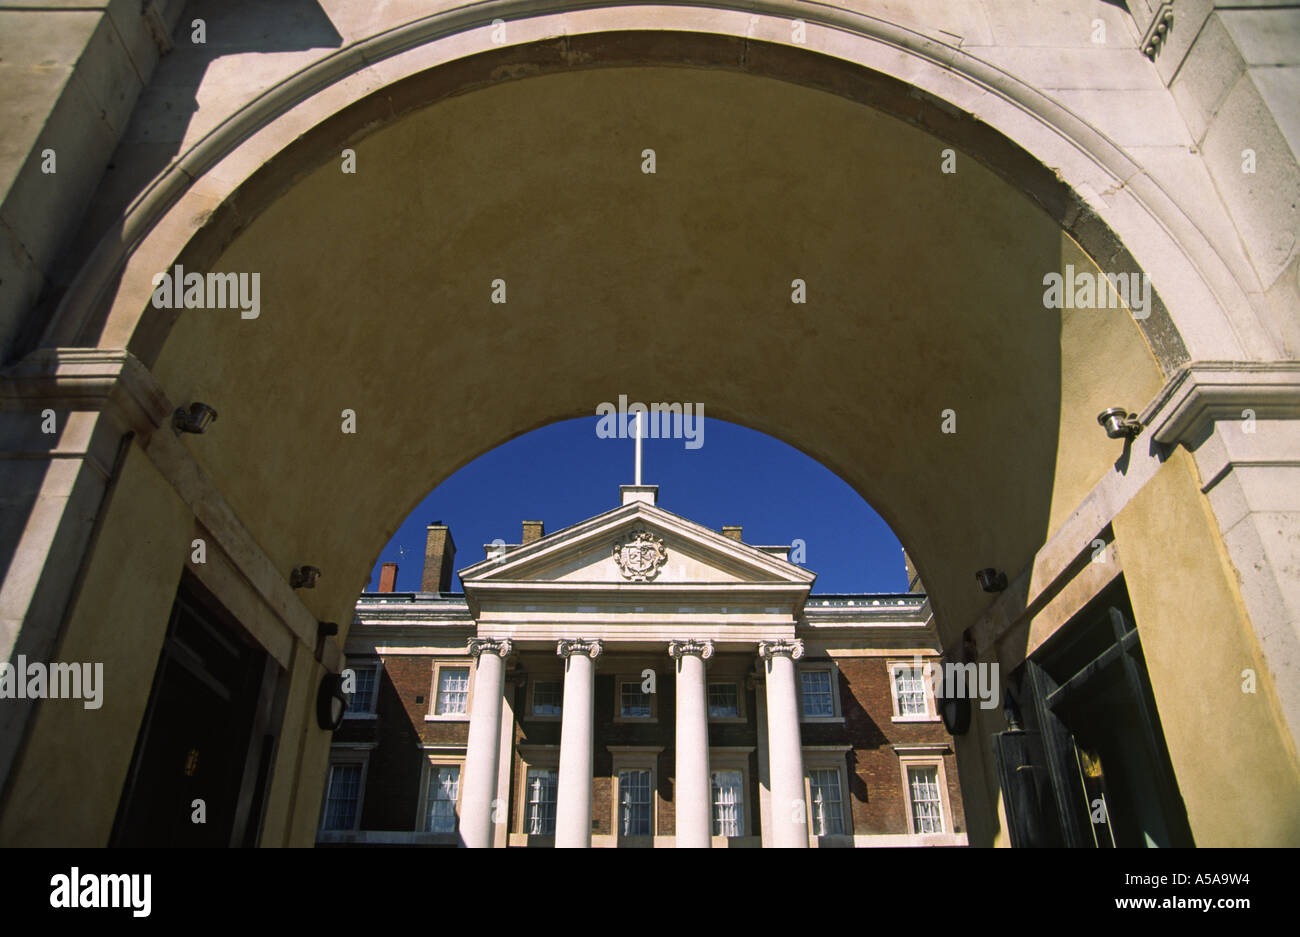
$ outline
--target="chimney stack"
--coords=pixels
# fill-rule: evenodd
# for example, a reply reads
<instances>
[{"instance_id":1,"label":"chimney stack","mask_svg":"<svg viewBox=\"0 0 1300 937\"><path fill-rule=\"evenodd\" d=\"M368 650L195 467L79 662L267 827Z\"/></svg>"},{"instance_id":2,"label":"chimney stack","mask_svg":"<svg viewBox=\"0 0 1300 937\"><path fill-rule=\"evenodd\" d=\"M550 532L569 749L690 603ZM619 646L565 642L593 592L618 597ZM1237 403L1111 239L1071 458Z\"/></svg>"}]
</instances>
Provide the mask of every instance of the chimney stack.
<instances>
[{"instance_id":1,"label":"chimney stack","mask_svg":"<svg viewBox=\"0 0 1300 937\"><path fill-rule=\"evenodd\" d=\"M452 578L454 558L456 550L449 528L440 521L436 521L427 526L426 554L421 587L422 592L450 592Z\"/></svg>"},{"instance_id":2,"label":"chimney stack","mask_svg":"<svg viewBox=\"0 0 1300 937\"><path fill-rule=\"evenodd\" d=\"M540 539L545 536L544 527L544 523L539 520L524 520L522 524L522 536L521 545L526 545Z\"/></svg>"},{"instance_id":3,"label":"chimney stack","mask_svg":"<svg viewBox=\"0 0 1300 937\"><path fill-rule=\"evenodd\" d=\"M398 569L398 564L390 562L386 562L382 564L379 585L377 591L381 593L390 593L395 591L395 586Z\"/></svg>"},{"instance_id":4,"label":"chimney stack","mask_svg":"<svg viewBox=\"0 0 1300 937\"><path fill-rule=\"evenodd\" d=\"M908 589L909 593L923 593L926 591L913 562L904 548L903 555L906 575L908 583Z\"/></svg>"},{"instance_id":5,"label":"chimney stack","mask_svg":"<svg viewBox=\"0 0 1300 937\"><path fill-rule=\"evenodd\" d=\"M721 531L722 535L736 541L741 542L742 540L743 526L722 526Z\"/></svg>"}]
</instances>

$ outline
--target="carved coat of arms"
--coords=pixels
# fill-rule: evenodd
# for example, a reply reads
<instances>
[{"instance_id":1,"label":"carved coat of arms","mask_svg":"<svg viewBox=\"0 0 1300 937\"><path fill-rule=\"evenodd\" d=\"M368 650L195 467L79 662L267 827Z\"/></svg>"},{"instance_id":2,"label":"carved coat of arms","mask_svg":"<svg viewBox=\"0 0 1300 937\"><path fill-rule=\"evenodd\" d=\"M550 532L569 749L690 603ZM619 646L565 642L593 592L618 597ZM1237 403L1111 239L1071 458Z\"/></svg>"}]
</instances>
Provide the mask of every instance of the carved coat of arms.
<instances>
[{"instance_id":1,"label":"carved coat of arms","mask_svg":"<svg viewBox=\"0 0 1300 937\"><path fill-rule=\"evenodd\" d=\"M655 577L668 557L661 538L654 536L643 529L638 528L632 531L626 536L615 543L612 550L612 557L624 577L628 580L646 582Z\"/></svg>"}]
</instances>

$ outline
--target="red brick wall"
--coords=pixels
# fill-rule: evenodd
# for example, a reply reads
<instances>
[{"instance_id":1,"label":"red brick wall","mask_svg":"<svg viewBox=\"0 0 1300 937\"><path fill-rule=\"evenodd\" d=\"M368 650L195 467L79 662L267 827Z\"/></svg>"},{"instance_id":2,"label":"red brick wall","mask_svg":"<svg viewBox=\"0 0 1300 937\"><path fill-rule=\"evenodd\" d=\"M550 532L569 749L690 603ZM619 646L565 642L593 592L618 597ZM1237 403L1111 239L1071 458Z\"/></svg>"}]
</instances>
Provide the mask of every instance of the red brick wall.
<instances>
[{"instance_id":1,"label":"red brick wall","mask_svg":"<svg viewBox=\"0 0 1300 937\"><path fill-rule=\"evenodd\" d=\"M468 736L468 721L426 722L423 717L430 711L432 689L433 657L395 656L385 658L379 685L375 720L346 719L334 738L341 742L376 742L370 753L361 818L361 829L410 831L416 828L423 767L427 759L422 747L423 743L444 744L465 744Z\"/></svg>"},{"instance_id":2,"label":"red brick wall","mask_svg":"<svg viewBox=\"0 0 1300 937\"><path fill-rule=\"evenodd\" d=\"M892 722L893 705L887 657L841 657L836 659L840 672L840 701L845 725L802 724L804 745L846 743L854 746L847 756L854 832L858 834L909 833L900 763L892 744L945 744L951 753L953 741L940 722ZM963 832L965 828L955 754L946 754L944 764L952 812L950 832Z\"/></svg>"}]
</instances>

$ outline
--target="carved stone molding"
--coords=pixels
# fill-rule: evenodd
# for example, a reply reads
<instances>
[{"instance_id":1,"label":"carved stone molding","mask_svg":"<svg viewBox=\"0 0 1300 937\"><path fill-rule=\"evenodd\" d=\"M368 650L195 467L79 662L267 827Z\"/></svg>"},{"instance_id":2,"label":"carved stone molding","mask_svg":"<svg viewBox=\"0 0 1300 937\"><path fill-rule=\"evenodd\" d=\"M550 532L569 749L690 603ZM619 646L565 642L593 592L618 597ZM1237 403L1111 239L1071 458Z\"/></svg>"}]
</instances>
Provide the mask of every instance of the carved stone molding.
<instances>
[{"instance_id":1,"label":"carved stone molding","mask_svg":"<svg viewBox=\"0 0 1300 937\"><path fill-rule=\"evenodd\" d=\"M110 412L128 429L144 435L169 424L174 407L151 372L129 352L119 349L68 348L41 348L0 372L0 410L39 410L45 408L75 410L94 410Z\"/></svg>"},{"instance_id":2,"label":"carved stone molding","mask_svg":"<svg viewBox=\"0 0 1300 937\"><path fill-rule=\"evenodd\" d=\"M648 582L656 577L667 559L667 554L662 538L655 536L642 528L636 528L627 535L614 543L611 556L625 579L636 582Z\"/></svg>"},{"instance_id":3,"label":"carved stone molding","mask_svg":"<svg viewBox=\"0 0 1300 937\"><path fill-rule=\"evenodd\" d=\"M1248 417L1300 419L1300 361L1254 362L1204 361L1189 363L1180 369L1142 415L1142 422L1148 425L1156 442L1166 445L1173 445L1193 439L1205 423L1220 420L1240 421Z\"/></svg>"},{"instance_id":4,"label":"carved stone molding","mask_svg":"<svg viewBox=\"0 0 1300 937\"><path fill-rule=\"evenodd\" d=\"M1139 45L1145 56L1154 61L1164 43L1173 24L1174 16L1172 0L1161 0L1150 13L1149 21L1142 16L1141 4L1136 4L1130 1L1128 5L1144 35Z\"/></svg>"},{"instance_id":5,"label":"carved stone molding","mask_svg":"<svg viewBox=\"0 0 1300 937\"><path fill-rule=\"evenodd\" d=\"M557 642L557 655L565 658L566 662L570 656L575 654L587 656L594 661L602 653L603 647L601 640L562 639Z\"/></svg>"},{"instance_id":6,"label":"carved stone molding","mask_svg":"<svg viewBox=\"0 0 1300 937\"><path fill-rule=\"evenodd\" d=\"M804 654L804 645L801 639L780 639L774 641L760 642L758 646L759 658L766 660L776 656L789 656L791 660L798 660Z\"/></svg>"},{"instance_id":7,"label":"carved stone molding","mask_svg":"<svg viewBox=\"0 0 1300 937\"><path fill-rule=\"evenodd\" d=\"M702 660L707 660L713 656L714 646L711 640L697 641L698 640L673 641L669 643L668 650L669 655L675 659L679 659L687 654L698 654Z\"/></svg>"},{"instance_id":8,"label":"carved stone molding","mask_svg":"<svg viewBox=\"0 0 1300 937\"><path fill-rule=\"evenodd\" d=\"M499 639L475 637L467 640L467 648L470 656L476 659L483 653L493 653L503 659L509 656L513 650L513 643L508 639Z\"/></svg>"}]
</instances>

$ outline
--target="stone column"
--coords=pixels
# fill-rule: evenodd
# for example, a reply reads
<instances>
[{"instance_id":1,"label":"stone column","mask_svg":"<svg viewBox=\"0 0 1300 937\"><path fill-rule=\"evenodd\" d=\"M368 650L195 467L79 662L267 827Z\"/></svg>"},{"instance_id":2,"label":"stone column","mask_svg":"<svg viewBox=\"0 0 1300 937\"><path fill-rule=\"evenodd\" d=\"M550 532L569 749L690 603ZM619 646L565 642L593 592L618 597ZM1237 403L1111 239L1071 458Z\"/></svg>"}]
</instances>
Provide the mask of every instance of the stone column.
<instances>
[{"instance_id":1,"label":"stone column","mask_svg":"<svg viewBox=\"0 0 1300 937\"><path fill-rule=\"evenodd\" d=\"M470 713L470 723L461 799L460 832L465 845L471 848L487 848L494 844L494 805L498 784L504 680L504 658L511 654L511 641L486 638L471 638L468 642L468 653L478 661Z\"/></svg>"},{"instance_id":2,"label":"stone column","mask_svg":"<svg viewBox=\"0 0 1300 937\"><path fill-rule=\"evenodd\" d=\"M807 807L804 789L804 776L794 661L803 655L803 642L798 640L779 640L759 643L759 655L764 664L766 688L768 744L770 762L772 841L776 847L808 847Z\"/></svg>"},{"instance_id":3,"label":"stone column","mask_svg":"<svg viewBox=\"0 0 1300 937\"><path fill-rule=\"evenodd\" d=\"M708 848L711 843L711 784L709 764L706 660L714 654L712 641L671 641L668 654L676 660L676 702L675 771L676 846L682 848Z\"/></svg>"},{"instance_id":4,"label":"stone column","mask_svg":"<svg viewBox=\"0 0 1300 937\"><path fill-rule=\"evenodd\" d=\"M593 724L595 659L601 654L601 641L561 640L557 644L557 654L565 658L565 674L562 709L561 746L558 778L555 847L586 848L590 846L591 812L591 795L593 776Z\"/></svg>"}]
</instances>

